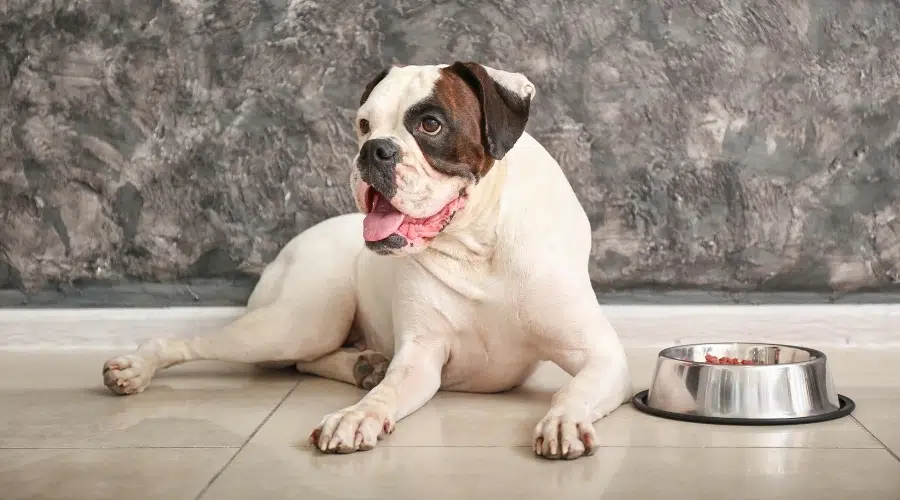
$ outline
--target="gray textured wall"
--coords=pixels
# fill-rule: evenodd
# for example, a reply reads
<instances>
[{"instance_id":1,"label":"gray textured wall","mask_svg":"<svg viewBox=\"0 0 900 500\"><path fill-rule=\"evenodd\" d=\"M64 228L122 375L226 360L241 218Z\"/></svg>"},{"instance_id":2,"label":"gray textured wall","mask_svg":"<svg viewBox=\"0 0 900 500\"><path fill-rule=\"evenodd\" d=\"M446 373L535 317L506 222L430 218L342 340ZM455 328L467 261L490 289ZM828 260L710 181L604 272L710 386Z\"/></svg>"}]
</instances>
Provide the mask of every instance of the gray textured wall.
<instances>
[{"instance_id":1,"label":"gray textured wall","mask_svg":"<svg viewBox=\"0 0 900 500\"><path fill-rule=\"evenodd\" d=\"M529 130L560 160L589 215L594 229L593 278L600 287L654 286L741 290L847 290L888 287L900 277L900 4L887 0L561 0L327 0L0 0L0 286L34 291L61 284L131 280L168 282L195 277L255 275L289 238L315 222L352 209L346 181L355 141L350 125L363 84L387 64L471 60L526 73L539 89Z\"/></svg>"}]
</instances>

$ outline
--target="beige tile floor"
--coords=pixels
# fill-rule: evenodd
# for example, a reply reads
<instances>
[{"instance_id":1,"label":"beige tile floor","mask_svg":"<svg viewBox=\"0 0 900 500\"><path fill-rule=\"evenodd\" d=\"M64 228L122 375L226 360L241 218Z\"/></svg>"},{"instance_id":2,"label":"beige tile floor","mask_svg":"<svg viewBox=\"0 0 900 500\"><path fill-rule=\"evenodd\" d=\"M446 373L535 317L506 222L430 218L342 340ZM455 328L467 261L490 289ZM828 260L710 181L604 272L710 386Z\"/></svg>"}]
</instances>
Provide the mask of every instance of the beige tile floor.
<instances>
[{"instance_id":1,"label":"beige tile floor","mask_svg":"<svg viewBox=\"0 0 900 500\"><path fill-rule=\"evenodd\" d=\"M467 497L534 499L771 499L900 500L900 427L900 364L894 362L900 352L831 351L839 391L856 399L859 407L852 418L806 426L775 428L732 428L673 422L646 416L626 405L596 425L602 449L594 456L571 462L549 462L532 456L529 439L532 427L545 411L551 394L567 377L551 366L544 367L521 390L499 395L442 394L420 411L398 424L397 431L372 451L346 456L325 456L305 446L307 435L323 414L356 402L362 391L346 385L285 372L269 373L211 363L184 366L162 373L144 394L115 398L101 385L100 368L109 352L0 353L0 500L65 500L222 499L462 499ZM629 353L637 387L645 388L649 380L656 350L632 349Z\"/></svg>"}]
</instances>

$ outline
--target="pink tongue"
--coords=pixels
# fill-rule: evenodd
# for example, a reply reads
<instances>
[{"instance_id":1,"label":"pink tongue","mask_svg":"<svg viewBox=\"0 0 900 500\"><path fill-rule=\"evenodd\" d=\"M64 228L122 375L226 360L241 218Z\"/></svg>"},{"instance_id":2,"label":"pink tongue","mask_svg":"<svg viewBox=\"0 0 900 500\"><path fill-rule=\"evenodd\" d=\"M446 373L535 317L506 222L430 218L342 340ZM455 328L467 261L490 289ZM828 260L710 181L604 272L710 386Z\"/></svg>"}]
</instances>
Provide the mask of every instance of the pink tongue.
<instances>
[{"instance_id":1,"label":"pink tongue","mask_svg":"<svg viewBox=\"0 0 900 500\"><path fill-rule=\"evenodd\" d=\"M405 215L398 211L386 200L380 194L374 193L375 205L371 212L366 215L363 224L364 239L370 242L379 241L384 239L396 232L404 221Z\"/></svg>"}]
</instances>

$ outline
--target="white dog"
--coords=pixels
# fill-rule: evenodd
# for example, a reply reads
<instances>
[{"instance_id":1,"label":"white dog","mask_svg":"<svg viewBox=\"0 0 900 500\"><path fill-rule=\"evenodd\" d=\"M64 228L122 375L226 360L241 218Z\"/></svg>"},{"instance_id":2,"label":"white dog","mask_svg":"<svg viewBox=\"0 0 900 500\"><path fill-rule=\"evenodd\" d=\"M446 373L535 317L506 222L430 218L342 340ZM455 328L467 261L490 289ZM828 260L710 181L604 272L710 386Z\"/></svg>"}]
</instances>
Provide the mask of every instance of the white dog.
<instances>
[{"instance_id":1,"label":"white dog","mask_svg":"<svg viewBox=\"0 0 900 500\"><path fill-rule=\"evenodd\" d=\"M624 349L597 302L587 270L591 241L590 222L558 164L538 142L524 132L535 87L525 76L469 63L433 66L395 66L377 76L364 90L356 121L360 148L352 169L352 186L361 214L344 215L322 222L294 238L264 271L243 316L215 335L186 339L156 339L143 344L133 353L111 359L103 367L105 385L118 394L143 392L157 370L192 360L213 360L297 366L298 370L371 389L357 404L323 417L309 442L323 452L346 453L373 448L380 437L393 431L395 423L422 407L440 389L486 393L508 390L522 383L543 359L553 361L574 378L552 398L550 410L534 429L534 451L545 458L575 458L593 453L597 444L593 423L629 399L632 391Z\"/></svg>"}]
</instances>

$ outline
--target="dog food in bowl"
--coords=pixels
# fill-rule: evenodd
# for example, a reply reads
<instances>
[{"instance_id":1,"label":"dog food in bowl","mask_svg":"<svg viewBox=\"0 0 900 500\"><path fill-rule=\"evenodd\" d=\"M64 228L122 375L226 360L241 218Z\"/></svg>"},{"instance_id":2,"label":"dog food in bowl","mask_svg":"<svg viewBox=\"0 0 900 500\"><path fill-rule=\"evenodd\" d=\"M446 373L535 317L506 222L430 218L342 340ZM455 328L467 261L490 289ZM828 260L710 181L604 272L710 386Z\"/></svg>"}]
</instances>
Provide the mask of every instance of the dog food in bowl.
<instances>
[{"instance_id":1,"label":"dog food in bowl","mask_svg":"<svg viewBox=\"0 0 900 500\"><path fill-rule=\"evenodd\" d=\"M706 354L705 358L706 362L710 364L727 365L753 365L758 364L751 360L745 359L741 360L737 358L724 356L722 357L717 357L711 354Z\"/></svg>"}]
</instances>

